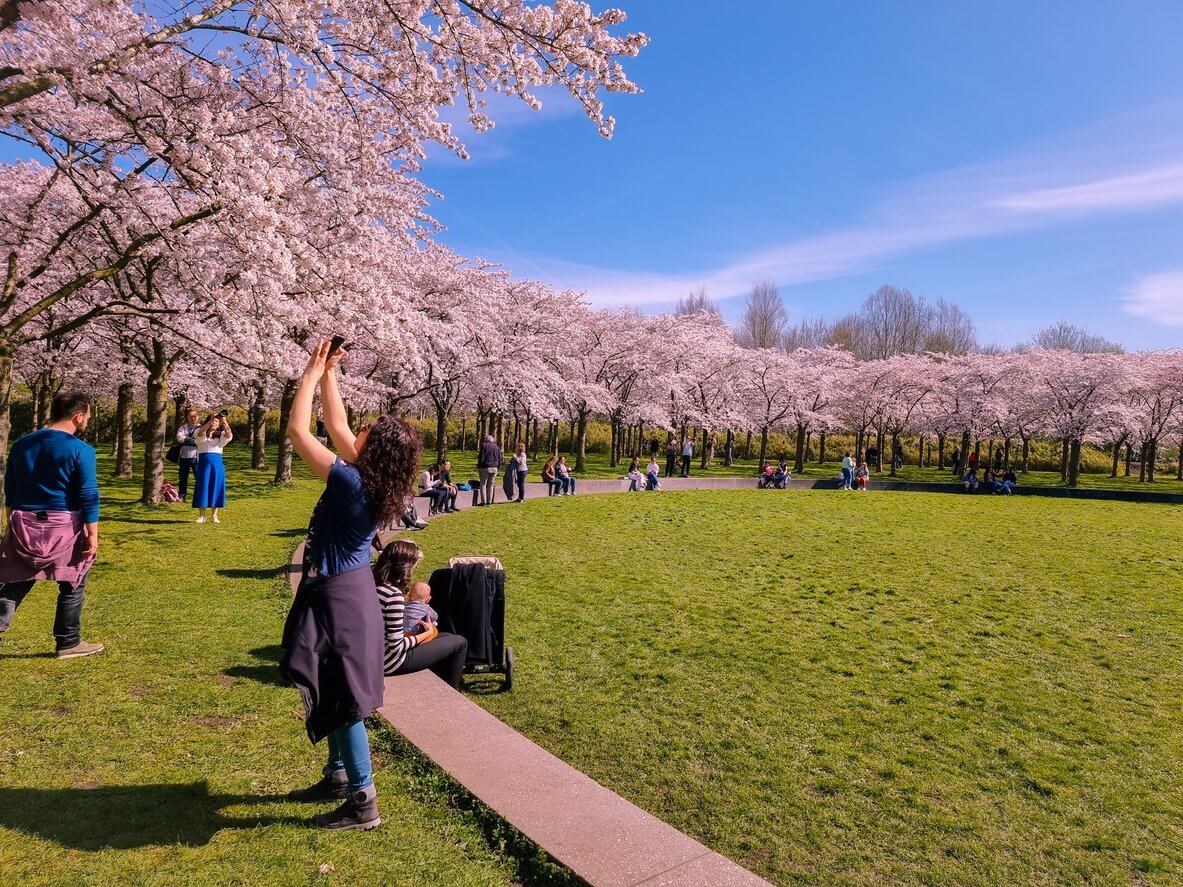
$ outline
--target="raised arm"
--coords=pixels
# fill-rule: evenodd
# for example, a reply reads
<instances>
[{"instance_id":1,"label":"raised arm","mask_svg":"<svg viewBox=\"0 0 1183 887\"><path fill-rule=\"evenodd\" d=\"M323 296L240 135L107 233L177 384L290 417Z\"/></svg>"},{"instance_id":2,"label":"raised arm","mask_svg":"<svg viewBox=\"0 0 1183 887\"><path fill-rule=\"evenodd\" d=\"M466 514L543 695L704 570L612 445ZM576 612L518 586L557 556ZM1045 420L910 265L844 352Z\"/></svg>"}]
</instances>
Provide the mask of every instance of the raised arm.
<instances>
[{"instance_id":1,"label":"raised arm","mask_svg":"<svg viewBox=\"0 0 1183 887\"><path fill-rule=\"evenodd\" d=\"M334 454L317 439L309 429L312 417L313 398L318 383L326 373L326 363L328 355L329 340L322 340L313 351L299 383L292 406L286 433L297 454L323 480L327 480L335 459Z\"/></svg>"},{"instance_id":2,"label":"raised arm","mask_svg":"<svg viewBox=\"0 0 1183 887\"><path fill-rule=\"evenodd\" d=\"M338 389L335 371L335 365L345 353L339 348L334 354L328 356L326 370L320 379L321 402L323 418L327 433L343 458L350 462L355 462L357 458L356 438L349 426L345 407Z\"/></svg>"}]
</instances>

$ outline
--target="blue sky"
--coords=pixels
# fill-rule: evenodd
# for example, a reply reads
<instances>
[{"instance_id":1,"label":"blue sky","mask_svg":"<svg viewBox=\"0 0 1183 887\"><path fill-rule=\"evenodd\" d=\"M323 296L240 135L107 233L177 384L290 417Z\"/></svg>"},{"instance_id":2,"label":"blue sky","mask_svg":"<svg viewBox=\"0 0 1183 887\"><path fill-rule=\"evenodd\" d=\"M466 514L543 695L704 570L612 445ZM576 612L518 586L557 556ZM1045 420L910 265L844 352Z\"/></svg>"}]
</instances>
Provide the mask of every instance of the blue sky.
<instances>
[{"instance_id":1,"label":"blue sky","mask_svg":"<svg viewBox=\"0 0 1183 887\"><path fill-rule=\"evenodd\" d=\"M452 247L587 292L594 304L663 308L701 282L733 317L754 280L774 280L794 316L845 313L884 281L957 302L973 314L983 340L1012 344L1058 318L1079 322L1130 347L1183 346L1183 52L1183 4L1084 2L770 2L743 5L745 15L723 14L719 2L626 1L631 26L649 32L653 42L629 68L645 95L608 97L618 134L605 142L579 112L556 96L540 114L494 103L497 130L469 138L470 162L433 154L422 175L446 196L433 208Z\"/></svg>"}]
</instances>

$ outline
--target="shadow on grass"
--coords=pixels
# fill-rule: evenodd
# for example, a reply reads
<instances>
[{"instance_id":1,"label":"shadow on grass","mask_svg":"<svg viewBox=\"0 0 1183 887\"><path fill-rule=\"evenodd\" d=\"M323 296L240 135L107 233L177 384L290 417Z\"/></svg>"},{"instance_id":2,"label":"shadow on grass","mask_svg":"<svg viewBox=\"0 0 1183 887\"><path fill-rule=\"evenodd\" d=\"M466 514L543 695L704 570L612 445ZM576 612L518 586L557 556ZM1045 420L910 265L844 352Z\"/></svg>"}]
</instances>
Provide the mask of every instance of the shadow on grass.
<instances>
[{"instance_id":1,"label":"shadow on grass","mask_svg":"<svg viewBox=\"0 0 1183 887\"><path fill-rule=\"evenodd\" d=\"M255 648L250 651L251 655L261 660L265 660L265 664L235 665L225 669L222 673L232 677L249 679L264 684L283 687L291 687L290 683L281 676L278 667L283 651L279 645L269 645Z\"/></svg>"},{"instance_id":2,"label":"shadow on grass","mask_svg":"<svg viewBox=\"0 0 1183 887\"><path fill-rule=\"evenodd\" d=\"M275 537L285 537L289 538L304 537L307 533L307 527L299 527L297 528L293 528L280 530L269 533L268 535Z\"/></svg>"},{"instance_id":3,"label":"shadow on grass","mask_svg":"<svg viewBox=\"0 0 1183 887\"><path fill-rule=\"evenodd\" d=\"M280 796L238 795L211 795L206 781L187 784L159 784L56 789L0 787L0 826L24 831L68 848L94 852L108 848L125 849L165 845L203 846L220 830L230 828L253 828L270 825L304 823L302 818L287 816L226 817L219 812L226 806L281 801Z\"/></svg>"},{"instance_id":4,"label":"shadow on grass","mask_svg":"<svg viewBox=\"0 0 1183 887\"><path fill-rule=\"evenodd\" d=\"M234 579L254 579L263 580L270 579L287 574L290 570L290 564L277 567L257 568L229 568L216 570L217 575Z\"/></svg>"}]
</instances>

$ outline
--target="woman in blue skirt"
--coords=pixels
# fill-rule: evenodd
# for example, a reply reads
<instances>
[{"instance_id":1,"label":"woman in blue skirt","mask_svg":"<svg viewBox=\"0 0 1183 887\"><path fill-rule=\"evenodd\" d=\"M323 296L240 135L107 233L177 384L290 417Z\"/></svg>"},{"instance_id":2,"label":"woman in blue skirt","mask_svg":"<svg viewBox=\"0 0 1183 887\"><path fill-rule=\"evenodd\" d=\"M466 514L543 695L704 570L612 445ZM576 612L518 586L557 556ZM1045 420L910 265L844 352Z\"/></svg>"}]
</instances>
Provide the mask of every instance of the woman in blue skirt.
<instances>
[{"instance_id":1,"label":"woman in blue skirt","mask_svg":"<svg viewBox=\"0 0 1183 887\"><path fill-rule=\"evenodd\" d=\"M212 509L212 522L220 523L218 510L226 505L226 480L222 453L224 448L233 438L225 409L218 414L210 416L195 434L198 452L195 488L192 505L201 511L196 523L205 523L207 509Z\"/></svg>"}]
</instances>

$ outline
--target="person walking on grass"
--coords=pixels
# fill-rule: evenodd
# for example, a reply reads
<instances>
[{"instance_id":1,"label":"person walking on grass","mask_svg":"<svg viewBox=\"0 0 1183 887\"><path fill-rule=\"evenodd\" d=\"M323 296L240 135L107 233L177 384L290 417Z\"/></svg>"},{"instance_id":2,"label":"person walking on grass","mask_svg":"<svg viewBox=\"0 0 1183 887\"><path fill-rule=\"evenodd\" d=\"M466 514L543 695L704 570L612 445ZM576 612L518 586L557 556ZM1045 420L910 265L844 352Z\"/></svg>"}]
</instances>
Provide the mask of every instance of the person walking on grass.
<instances>
[{"instance_id":1,"label":"person walking on grass","mask_svg":"<svg viewBox=\"0 0 1183 887\"><path fill-rule=\"evenodd\" d=\"M190 474L196 480L198 457L198 448L195 437L200 427L199 416L196 410L190 409L186 415L186 421L177 429L176 442L180 447L178 455L179 487L179 496L182 502L188 501L188 490Z\"/></svg>"},{"instance_id":2,"label":"person walking on grass","mask_svg":"<svg viewBox=\"0 0 1183 887\"><path fill-rule=\"evenodd\" d=\"M220 523L218 511L226 505L226 478L223 457L223 448L233 440L233 434L227 419L227 410L210 416L195 433L198 455L196 478L192 507L200 510L196 523L206 523L206 510L212 510L212 523Z\"/></svg>"},{"instance_id":3,"label":"person walking on grass","mask_svg":"<svg viewBox=\"0 0 1183 887\"><path fill-rule=\"evenodd\" d=\"M337 386L335 366L345 353L341 348L330 354L327 339L316 346L299 382L286 432L296 452L326 485L311 515L302 565L302 576L283 630L281 673L299 689L304 703L306 732L314 745L327 738L328 760L321 779L308 788L290 793L288 799L301 802L344 801L336 810L313 817L311 825L328 830L371 829L381 824L364 719L383 703L384 624L369 554L378 528L390 525L412 493L422 448L421 434L401 418L387 415L362 425L356 435L351 431ZM327 431L339 455L335 455L310 432L313 395L319 385Z\"/></svg>"},{"instance_id":4,"label":"person walking on grass","mask_svg":"<svg viewBox=\"0 0 1183 887\"><path fill-rule=\"evenodd\" d=\"M91 399L82 391L60 394L52 400L50 426L21 437L12 447L5 475L7 529L0 546L0 634L11 625L17 608L38 580L58 581L59 592L53 628L58 659L86 657L103 651L103 644L82 642L81 621L88 572L96 557L99 544L99 496L95 450L76 436L86 430L91 414Z\"/></svg>"}]
</instances>

